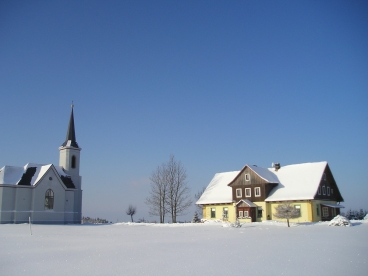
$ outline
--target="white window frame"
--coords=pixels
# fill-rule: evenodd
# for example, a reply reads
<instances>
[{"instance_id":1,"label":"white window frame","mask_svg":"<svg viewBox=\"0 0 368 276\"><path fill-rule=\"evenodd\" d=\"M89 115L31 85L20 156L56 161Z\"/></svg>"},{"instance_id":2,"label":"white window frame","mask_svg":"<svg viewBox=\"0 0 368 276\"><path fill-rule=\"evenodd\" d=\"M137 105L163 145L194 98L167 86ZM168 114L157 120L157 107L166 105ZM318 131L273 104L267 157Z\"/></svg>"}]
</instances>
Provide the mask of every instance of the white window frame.
<instances>
[{"instance_id":1,"label":"white window frame","mask_svg":"<svg viewBox=\"0 0 368 276\"><path fill-rule=\"evenodd\" d=\"M330 196L330 187L327 187L327 195Z\"/></svg>"},{"instance_id":2,"label":"white window frame","mask_svg":"<svg viewBox=\"0 0 368 276\"><path fill-rule=\"evenodd\" d=\"M251 197L251 188L245 188L245 197ZM249 195L247 195L247 190L249 193Z\"/></svg>"},{"instance_id":3,"label":"white window frame","mask_svg":"<svg viewBox=\"0 0 368 276\"><path fill-rule=\"evenodd\" d=\"M254 188L255 192L255 197L260 197L261 195L261 191L260 187L256 187ZM258 195L257 193L258 190Z\"/></svg>"},{"instance_id":4,"label":"white window frame","mask_svg":"<svg viewBox=\"0 0 368 276\"><path fill-rule=\"evenodd\" d=\"M298 210L299 212L299 218L301 215L301 205L294 205L294 208Z\"/></svg>"},{"instance_id":5,"label":"white window frame","mask_svg":"<svg viewBox=\"0 0 368 276\"><path fill-rule=\"evenodd\" d=\"M237 188L236 191L236 196L237 198L241 198L242 196L242 189L241 188ZM239 195L238 193L239 191Z\"/></svg>"},{"instance_id":6,"label":"white window frame","mask_svg":"<svg viewBox=\"0 0 368 276\"><path fill-rule=\"evenodd\" d=\"M243 211L239 211L238 213L239 217L238 215L239 218L243 218Z\"/></svg>"},{"instance_id":7,"label":"white window frame","mask_svg":"<svg viewBox=\"0 0 368 276\"><path fill-rule=\"evenodd\" d=\"M216 218L216 208L211 208L210 212L211 211L210 217L212 218ZM214 215L213 217L212 215L212 211Z\"/></svg>"},{"instance_id":8,"label":"white window frame","mask_svg":"<svg viewBox=\"0 0 368 276\"><path fill-rule=\"evenodd\" d=\"M321 186L319 186L318 189L318 195L321 195Z\"/></svg>"},{"instance_id":9,"label":"white window frame","mask_svg":"<svg viewBox=\"0 0 368 276\"><path fill-rule=\"evenodd\" d=\"M245 174L245 181L250 181L250 174Z\"/></svg>"},{"instance_id":10,"label":"white window frame","mask_svg":"<svg viewBox=\"0 0 368 276\"><path fill-rule=\"evenodd\" d=\"M322 217L328 217L329 216L328 207L322 207Z\"/></svg>"},{"instance_id":11,"label":"white window frame","mask_svg":"<svg viewBox=\"0 0 368 276\"><path fill-rule=\"evenodd\" d=\"M244 211L244 218L250 217L249 216L249 212L248 211Z\"/></svg>"},{"instance_id":12,"label":"white window frame","mask_svg":"<svg viewBox=\"0 0 368 276\"><path fill-rule=\"evenodd\" d=\"M322 186L322 191L323 195L326 195L326 190L325 186Z\"/></svg>"},{"instance_id":13,"label":"white window frame","mask_svg":"<svg viewBox=\"0 0 368 276\"><path fill-rule=\"evenodd\" d=\"M223 207L223 216L224 218L228 218L228 207Z\"/></svg>"}]
</instances>

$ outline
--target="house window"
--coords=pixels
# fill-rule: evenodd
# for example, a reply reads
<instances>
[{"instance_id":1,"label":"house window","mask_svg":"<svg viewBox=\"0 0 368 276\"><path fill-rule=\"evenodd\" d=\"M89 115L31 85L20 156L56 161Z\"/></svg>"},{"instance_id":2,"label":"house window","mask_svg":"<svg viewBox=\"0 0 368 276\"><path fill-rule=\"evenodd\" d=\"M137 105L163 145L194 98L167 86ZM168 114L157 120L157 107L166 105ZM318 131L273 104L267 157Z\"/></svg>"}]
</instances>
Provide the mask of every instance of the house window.
<instances>
[{"instance_id":1,"label":"house window","mask_svg":"<svg viewBox=\"0 0 368 276\"><path fill-rule=\"evenodd\" d=\"M262 216L262 207L257 207L257 214L258 218L261 218Z\"/></svg>"},{"instance_id":2,"label":"house window","mask_svg":"<svg viewBox=\"0 0 368 276\"><path fill-rule=\"evenodd\" d=\"M50 189L48 189L45 194L45 202L44 207L45 205L45 210L51 210L53 209L54 201L54 192Z\"/></svg>"},{"instance_id":3,"label":"house window","mask_svg":"<svg viewBox=\"0 0 368 276\"><path fill-rule=\"evenodd\" d=\"M245 181L250 181L250 174L245 174Z\"/></svg>"},{"instance_id":4,"label":"house window","mask_svg":"<svg viewBox=\"0 0 368 276\"><path fill-rule=\"evenodd\" d=\"M317 204L316 209L317 216L320 216L319 205L318 206Z\"/></svg>"},{"instance_id":5,"label":"house window","mask_svg":"<svg viewBox=\"0 0 368 276\"><path fill-rule=\"evenodd\" d=\"M328 217L329 216L328 207L322 207L322 216L324 217Z\"/></svg>"},{"instance_id":6,"label":"house window","mask_svg":"<svg viewBox=\"0 0 368 276\"><path fill-rule=\"evenodd\" d=\"M256 187L255 190L255 196L258 197L261 195L260 187Z\"/></svg>"},{"instance_id":7,"label":"house window","mask_svg":"<svg viewBox=\"0 0 368 276\"><path fill-rule=\"evenodd\" d=\"M326 191L325 186L322 186L322 191L323 195L326 195Z\"/></svg>"},{"instance_id":8,"label":"house window","mask_svg":"<svg viewBox=\"0 0 368 276\"><path fill-rule=\"evenodd\" d=\"M229 218L228 217L228 209L229 208L225 207L223 209L223 219Z\"/></svg>"},{"instance_id":9,"label":"house window","mask_svg":"<svg viewBox=\"0 0 368 276\"><path fill-rule=\"evenodd\" d=\"M248 211L244 211L244 216L246 219L249 215L248 216Z\"/></svg>"},{"instance_id":10,"label":"house window","mask_svg":"<svg viewBox=\"0 0 368 276\"><path fill-rule=\"evenodd\" d=\"M323 173L323 180L327 181L325 180L327 180L326 175L326 173Z\"/></svg>"},{"instance_id":11,"label":"house window","mask_svg":"<svg viewBox=\"0 0 368 276\"><path fill-rule=\"evenodd\" d=\"M216 209L215 208L211 208L211 218L216 218Z\"/></svg>"},{"instance_id":12,"label":"house window","mask_svg":"<svg viewBox=\"0 0 368 276\"><path fill-rule=\"evenodd\" d=\"M243 216L243 211L239 211L239 218L242 218Z\"/></svg>"},{"instance_id":13,"label":"house window","mask_svg":"<svg viewBox=\"0 0 368 276\"><path fill-rule=\"evenodd\" d=\"M318 189L318 195L321 195L321 186L319 186Z\"/></svg>"},{"instance_id":14,"label":"house window","mask_svg":"<svg viewBox=\"0 0 368 276\"><path fill-rule=\"evenodd\" d=\"M245 188L245 196L247 197L251 197L251 188Z\"/></svg>"},{"instance_id":15,"label":"house window","mask_svg":"<svg viewBox=\"0 0 368 276\"><path fill-rule=\"evenodd\" d=\"M333 193L333 189L331 187L331 196Z\"/></svg>"},{"instance_id":16,"label":"house window","mask_svg":"<svg viewBox=\"0 0 368 276\"><path fill-rule=\"evenodd\" d=\"M76 158L73 154L71 162L72 163L71 166L72 168L76 168Z\"/></svg>"},{"instance_id":17,"label":"house window","mask_svg":"<svg viewBox=\"0 0 368 276\"><path fill-rule=\"evenodd\" d=\"M300 217L301 215L301 206L299 205L294 205L294 207L297 211L298 209L299 215Z\"/></svg>"},{"instance_id":18,"label":"house window","mask_svg":"<svg viewBox=\"0 0 368 276\"><path fill-rule=\"evenodd\" d=\"M330 196L330 187L327 187L327 195Z\"/></svg>"},{"instance_id":19,"label":"house window","mask_svg":"<svg viewBox=\"0 0 368 276\"><path fill-rule=\"evenodd\" d=\"M241 198L242 196L242 190L243 189L240 188L236 189L236 196L237 198Z\"/></svg>"}]
</instances>

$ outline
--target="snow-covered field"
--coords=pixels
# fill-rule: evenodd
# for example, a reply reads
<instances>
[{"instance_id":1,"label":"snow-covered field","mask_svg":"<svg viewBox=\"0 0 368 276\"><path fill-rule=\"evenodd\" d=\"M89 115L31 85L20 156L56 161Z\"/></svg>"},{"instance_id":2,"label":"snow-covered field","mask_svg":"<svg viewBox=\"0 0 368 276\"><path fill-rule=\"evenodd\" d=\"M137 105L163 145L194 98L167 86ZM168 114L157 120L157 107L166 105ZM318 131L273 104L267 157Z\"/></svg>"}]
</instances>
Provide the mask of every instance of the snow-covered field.
<instances>
[{"instance_id":1,"label":"snow-covered field","mask_svg":"<svg viewBox=\"0 0 368 276\"><path fill-rule=\"evenodd\" d=\"M27 224L15 225L0 225L0 275L245 275L368 275L368 223L353 222L351 227L332 227L325 223L298 225L288 228L285 223L266 222L246 224L240 228L224 227L222 223L180 224L134 224L126 223L106 225L32 225L32 237Z\"/></svg>"}]
</instances>

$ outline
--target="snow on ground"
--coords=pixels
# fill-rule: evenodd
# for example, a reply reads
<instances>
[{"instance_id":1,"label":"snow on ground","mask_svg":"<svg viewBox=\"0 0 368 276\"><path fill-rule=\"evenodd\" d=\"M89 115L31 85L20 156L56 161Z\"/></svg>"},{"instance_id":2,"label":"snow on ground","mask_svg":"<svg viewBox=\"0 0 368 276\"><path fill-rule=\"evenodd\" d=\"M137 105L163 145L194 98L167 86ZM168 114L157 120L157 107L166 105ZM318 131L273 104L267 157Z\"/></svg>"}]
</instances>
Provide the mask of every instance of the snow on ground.
<instances>
[{"instance_id":1,"label":"snow on ground","mask_svg":"<svg viewBox=\"0 0 368 276\"><path fill-rule=\"evenodd\" d=\"M352 221L352 227L329 227L327 223L294 224L289 229L285 223L268 222L262 223L248 223L239 228L227 227L221 223L177 224L145 224L125 223L105 225L32 225L32 237L27 224L13 225L15 224L0 225L0 275L178 275L319 275L368 275L368 222Z\"/></svg>"}]
</instances>

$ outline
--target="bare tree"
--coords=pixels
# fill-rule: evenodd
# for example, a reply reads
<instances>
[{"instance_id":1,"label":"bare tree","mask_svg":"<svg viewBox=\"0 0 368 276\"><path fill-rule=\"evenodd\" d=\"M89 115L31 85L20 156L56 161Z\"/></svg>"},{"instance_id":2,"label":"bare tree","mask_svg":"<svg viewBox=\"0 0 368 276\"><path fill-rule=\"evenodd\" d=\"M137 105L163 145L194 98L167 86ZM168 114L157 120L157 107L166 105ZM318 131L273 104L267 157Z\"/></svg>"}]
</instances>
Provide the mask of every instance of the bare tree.
<instances>
[{"instance_id":1,"label":"bare tree","mask_svg":"<svg viewBox=\"0 0 368 276\"><path fill-rule=\"evenodd\" d=\"M177 223L177 216L186 214L186 210L190 207L193 201L190 198L190 190L186 182L187 177L185 168L183 166L180 161L176 161L174 155L171 155L168 162L166 166L166 179L168 187L168 198L167 196L168 213L170 213L172 218L172 223Z\"/></svg>"},{"instance_id":2,"label":"bare tree","mask_svg":"<svg viewBox=\"0 0 368 276\"><path fill-rule=\"evenodd\" d=\"M137 208L134 206L130 204L127 210L126 209L126 214L131 216L131 220L133 223L133 216L136 212Z\"/></svg>"},{"instance_id":3,"label":"bare tree","mask_svg":"<svg viewBox=\"0 0 368 276\"><path fill-rule=\"evenodd\" d=\"M276 213L272 214L277 218L286 219L288 227L290 227L289 223L289 219L296 218L300 216L300 211L292 206L289 201L284 203L285 204L281 204L276 207L275 206Z\"/></svg>"},{"instance_id":4,"label":"bare tree","mask_svg":"<svg viewBox=\"0 0 368 276\"><path fill-rule=\"evenodd\" d=\"M151 182L151 188L149 197L146 198L146 203L150 208L150 215L160 216L160 223L164 223L164 218L167 213L171 214L172 222L176 224L177 216L184 215L186 210L189 208L192 203L190 199L190 191L186 183L186 172L180 161L176 161L173 155L171 155L169 161L160 166L152 173L150 178Z\"/></svg>"},{"instance_id":5,"label":"bare tree","mask_svg":"<svg viewBox=\"0 0 368 276\"><path fill-rule=\"evenodd\" d=\"M161 166L158 166L156 170L152 173L150 177L151 185L150 195L146 199L146 203L150 208L149 214L155 216L160 216L160 223L164 223L165 216L166 212L166 201L168 186L167 188L166 175L166 164L162 164Z\"/></svg>"}]
</instances>

